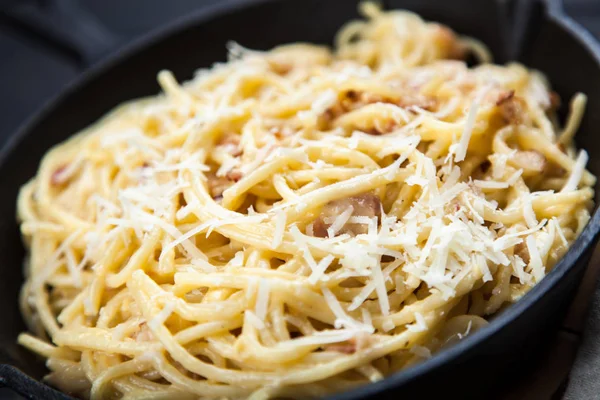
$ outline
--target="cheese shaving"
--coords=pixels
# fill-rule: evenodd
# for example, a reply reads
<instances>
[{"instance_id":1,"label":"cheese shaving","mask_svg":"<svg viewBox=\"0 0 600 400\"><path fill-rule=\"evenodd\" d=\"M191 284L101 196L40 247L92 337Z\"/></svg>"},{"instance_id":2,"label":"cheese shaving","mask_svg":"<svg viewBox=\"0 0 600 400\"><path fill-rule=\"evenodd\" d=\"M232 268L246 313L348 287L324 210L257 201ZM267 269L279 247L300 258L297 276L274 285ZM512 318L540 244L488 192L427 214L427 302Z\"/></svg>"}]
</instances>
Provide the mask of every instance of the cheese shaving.
<instances>
[{"instance_id":1,"label":"cheese shaving","mask_svg":"<svg viewBox=\"0 0 600 400\"><path fill-rule=\"evenodd\" d=\"M270 291L269 282L264 278L260 278L258 286L258 290L256 298L256 302L255 311L256 315L260 320L265 321L266 316L267 314L269 298Z\"/></svg>"},{"instance_id":2,"label":"cheese shaving","mask_svg":"<svg viewBox=\"0 0 600 400\"><path fill-rule=\"evenodd\" d=\"M283 240L283 236L285 231L286 223L286 215L283 211L279 211L276 213L275 226L275 231L272 246L273 249L277 249Z\"/></svg>"},{"instance_id":3,"label":"cheese shaving","mask_svg":"<svg viewBox=\"0 0 600 400\"><path fill-rule=\"evenodd\" d=\"M585 171L585 167L587 163L589 158L587 153L585 150L581 150L571 172L571 173L567 181L561 190L561 192L567 192L576 190L580 182Z\"/></svg>"}]
</instances>

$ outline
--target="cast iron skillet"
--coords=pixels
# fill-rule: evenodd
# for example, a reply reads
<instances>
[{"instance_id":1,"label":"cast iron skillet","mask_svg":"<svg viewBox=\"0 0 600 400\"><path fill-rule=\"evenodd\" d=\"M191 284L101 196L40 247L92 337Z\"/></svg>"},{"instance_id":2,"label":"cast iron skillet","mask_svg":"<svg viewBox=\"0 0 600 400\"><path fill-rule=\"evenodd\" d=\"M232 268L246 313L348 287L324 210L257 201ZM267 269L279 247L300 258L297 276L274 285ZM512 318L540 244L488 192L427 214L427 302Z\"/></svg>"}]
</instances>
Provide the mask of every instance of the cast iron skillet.
<instances>
[{"instance_id":1,"label":"cast iron skillet","mask_svg":"<svg viewBox=\"0 0 600 400\"><path fill-rule=\"evenodd\" d=\"M345 22L357 16L357 0L239 0L224 2L189 16L143 39L91 69L53 100L15 135L0 155L0 222L0 301L3 305L0 328L0 382L31 399L65 399L69 397L39 382L44 372L43 362L15 344L16 336L25 329L17 307L18 292L22 282L22 262L24 254L15 217L15 203L19 187L35 174L40 159L50 147L90 124L116 105L128 99L154 94L159 90L155 78L159 69L170 68L179 79L190 79L195 69L225 60L225 42L232 39L251 48L266 49L279 44L298 41L330 43L337 29ZM600 212L595 212L590 223L566 255L548 275L521 300L493 319L492 323L451 348L412 368L375 383L335 396L340 399L389 398L396 396L419 396L427 398L439 393L452 398L493 397L515 380L540 349L547 335L556 328L583 274L600 227ZM389 0L384 2L386 8L403 8L415 11L427 19L442 22L458 31L481 39L490 47L498 63L516 59L531 67L544 71L563 99L568 99L577 91L584 91L589 95L588 110L577 138L577 145L588 150L591 159L589 169L600 176L600 141L595 138L600 122L600 48L589 34L565 15L558 0ZM74 39L66 44L77 47L85 33L74 24L72 31L63 28L59 34ZM96 58L101 51L84 53L84 61ZM596 199L600 198L597 185Z\"/></svg>"}]
</instances>

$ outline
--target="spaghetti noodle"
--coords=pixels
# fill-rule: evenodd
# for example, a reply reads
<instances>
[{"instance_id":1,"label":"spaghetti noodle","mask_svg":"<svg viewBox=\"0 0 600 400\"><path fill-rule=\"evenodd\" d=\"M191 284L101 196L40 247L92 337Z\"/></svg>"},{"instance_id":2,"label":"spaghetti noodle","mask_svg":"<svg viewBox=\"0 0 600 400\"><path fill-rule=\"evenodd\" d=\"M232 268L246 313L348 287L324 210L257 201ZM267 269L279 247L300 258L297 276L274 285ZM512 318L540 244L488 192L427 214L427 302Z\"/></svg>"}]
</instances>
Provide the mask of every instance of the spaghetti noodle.
<instances>
[{"instance_id":1,"label":"spaghetti noodle","mask_svg":"<svg viewBox=\"0 0 600 400\"><path fill-rule=\"evenodd\" d=\"M486 49L476 41L457 37L450 29L402 11L383 12L371 4L362 5L366 20L348 23L339 33L334 50L297 43L261 53L230 44L230 62L199 71L194 79L180 86L168 71L158 75L163 95L128 103L46 155L36 176L21 189L17 212L28 251L21 305L31 333L21 334L18 342L47 359L49 383L73 395L96 398L289 398L321 396L377 380L409 366L486 325L486 318L519 299L553 267L589 221L595 177L586 170L587 153L575 150L572 140L581 119L586 96L577 94L564 130L556 119L557 98L542 75L518 64L490 65ZM469 51L479 56L483 64L469 68L462 59Z\"/></svg>"}]
</instances>

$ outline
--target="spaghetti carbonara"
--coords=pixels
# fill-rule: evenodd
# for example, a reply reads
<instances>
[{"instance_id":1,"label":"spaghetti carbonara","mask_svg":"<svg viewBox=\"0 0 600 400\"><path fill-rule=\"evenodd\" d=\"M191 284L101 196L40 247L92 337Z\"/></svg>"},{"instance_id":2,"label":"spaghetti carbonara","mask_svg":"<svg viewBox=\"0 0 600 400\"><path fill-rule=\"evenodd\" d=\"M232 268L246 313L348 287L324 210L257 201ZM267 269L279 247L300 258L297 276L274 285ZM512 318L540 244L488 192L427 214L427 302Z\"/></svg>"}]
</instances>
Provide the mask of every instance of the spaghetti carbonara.
<instances>
[{"instance_id":1,"label":"spaghetti carbonara","mask_svg":"<svg viewBox=\"0 0 600 400\"><path fill-rule=\"evenodd\" d=\"M74 395L94 398L288 398L317 397L377 380L414 364L486 325L486 318L516 301L545 276L586 225L593 202L594 176L584 168L589 156L572 145L587 98L581 93L573 98L567 122L561 127L555 113L560 101L542 74L517 64L491 65L486 48L472 39L457 37L451 30L404 11L383 12L370 3L361 6L366 20L350 22L339 31L334 49L305 44L286 45L267 52L253 51L231 43L229 62L198 71L193 79L180 86L170 72L159 72L162 95L128 103L45 155L37 175L21 189L17 211L28 252L21 303L30 331L21 335L18 342L47 359L48 383ZM470 68L463 59L472 53L482 63Z\"/></svg>"}]
</instances>

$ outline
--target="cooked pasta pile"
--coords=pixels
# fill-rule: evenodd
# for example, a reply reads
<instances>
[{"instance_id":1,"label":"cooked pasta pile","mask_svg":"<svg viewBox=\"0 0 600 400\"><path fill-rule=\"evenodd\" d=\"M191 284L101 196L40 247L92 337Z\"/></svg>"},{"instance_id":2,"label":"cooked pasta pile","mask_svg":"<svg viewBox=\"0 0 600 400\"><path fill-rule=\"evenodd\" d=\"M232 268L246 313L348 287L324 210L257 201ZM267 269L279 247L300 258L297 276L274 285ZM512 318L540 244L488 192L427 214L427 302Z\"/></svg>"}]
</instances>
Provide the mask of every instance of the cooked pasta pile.
<instances>
[{"instance_id":1,"label":"cooked pasta pile","mask_svg":"<svg viewBox=\"0 0 600 400\"><path fill-rule=\"evenodd\" d=\"M573 138L582 116L586 96L576 95L564 128L555 117L560 100L540 73L518 64L491 65L485 48L476 41L456 36L450 29L402 11L383 12L371 4L361 6L367 20L348 23L339 33L334 49L305 44L286 45L264 53L230 44L230 61L199 72L182 86L166 70L157 75L164 94L123 105L96 124L47 153L36 176L23 187L17 204L22 233L29 250L21 305L31 333L21 334L19 343L48 359L48 382L66 392L91 398L284 398L317 397L373 381L410 366L487 324L486 318L519 299L544 277L588 223L595 177L585 169L587 154L574 148ZM470 53L481 59L481 64L470 68L463 59Z\"/></svg>"}]
</instances>

